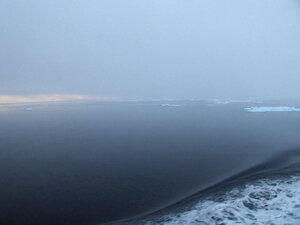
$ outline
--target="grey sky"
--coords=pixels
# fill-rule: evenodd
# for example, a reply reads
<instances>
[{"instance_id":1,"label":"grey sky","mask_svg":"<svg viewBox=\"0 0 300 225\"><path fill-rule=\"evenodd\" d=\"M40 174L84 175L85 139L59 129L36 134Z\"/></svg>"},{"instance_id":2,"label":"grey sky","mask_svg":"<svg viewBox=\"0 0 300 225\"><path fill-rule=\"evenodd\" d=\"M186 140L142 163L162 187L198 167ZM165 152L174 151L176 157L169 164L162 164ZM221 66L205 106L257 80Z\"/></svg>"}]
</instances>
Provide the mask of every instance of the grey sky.
<instances>
[{"instance_id":1,"label":"grey sky","mask_svg":"<svg viewBox=\"0 0 300 225\"><path fill-rule=\"evenodd\" d=\"M0 95L23 95L61 93L107 96L117 96L136 99L169 98L175 99L194 98L280 98L300 97L300 3L296 0L148 0L0 0Z\"/></svg>"}]
</instances>

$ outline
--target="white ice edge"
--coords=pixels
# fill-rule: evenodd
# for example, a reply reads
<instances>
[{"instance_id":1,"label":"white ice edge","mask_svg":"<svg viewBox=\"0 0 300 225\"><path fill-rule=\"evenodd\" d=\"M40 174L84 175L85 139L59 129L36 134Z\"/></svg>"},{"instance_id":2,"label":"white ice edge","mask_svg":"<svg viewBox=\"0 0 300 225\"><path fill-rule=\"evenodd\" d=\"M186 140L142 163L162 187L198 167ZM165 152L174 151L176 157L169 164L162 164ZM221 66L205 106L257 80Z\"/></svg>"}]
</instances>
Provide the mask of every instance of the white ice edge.
<instances>
[{"instance_id":1,"label":"white ice edge","mask_svg":"<svg viewBox=\"0 0 300 225\"><path fill-rule=\"evenodd\" d=\"M174 104L162 104L159 106L166 107L179 107L182 105Z\"/></svg>"},{"instance_id":2,"label":"white ice edge","mask_svg":"<svg viewBox=\"0 0 300 225\"><path fill-rule=\"evenodd\" d=\"M300 112L300 108L290 107L284 106L280 106L278 107L253 107L245 108L246 111L251 112Z\"/></svg>"}]
</instances>

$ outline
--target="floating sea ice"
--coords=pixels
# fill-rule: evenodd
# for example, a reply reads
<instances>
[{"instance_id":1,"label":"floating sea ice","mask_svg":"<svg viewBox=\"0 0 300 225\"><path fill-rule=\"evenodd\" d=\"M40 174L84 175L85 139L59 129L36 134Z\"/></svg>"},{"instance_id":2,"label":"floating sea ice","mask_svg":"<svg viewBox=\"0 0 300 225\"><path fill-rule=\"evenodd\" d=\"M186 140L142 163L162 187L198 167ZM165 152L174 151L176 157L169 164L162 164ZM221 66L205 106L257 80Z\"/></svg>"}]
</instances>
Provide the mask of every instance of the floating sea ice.
<instances>
[{"instance_id":1,"label":"floating sea ice","mask_svg":"<svg viewBox=\"0 0 300 225\"><path fill-rule=\"evenodd\" d=\"M300 108L291 107L281 106L279 107L253 107L245 108L246 111L251 112L300 112Z\"/></svg>"},{"instance_id":2,"label":"floating sea ice","mask_svg":"<svg viewBox=\"0 0 300 225\"><path fill-rule=\"evenodd\" d=\"M260 103L262 102L251 100L224 100L216 99L212 99L210 100L206 100L209 102L213 104L222 105L233 103L247 103L251 102Z\"/></svg>"},{"instance_id":3,"label":"floating sea ice","mask_svg":"<svg viewBox=\"0 0 300 225\"><path fill-rule=\"evenodd\" d=\"M180 107L180 105L174 104L161 104L162 107Z\"/></svg>"},{"instance_id":4,"label":"floating sea ice","mask_svg":"<svg viewBox=\"0 0 300 225\"><path fill-rule=\"evenodd\" d=\"M221 105L225 104L229 104L231 102L227 100L211 99L213 100L209 100L214 104L221 104Z\"/></svg>"}]
</instances>

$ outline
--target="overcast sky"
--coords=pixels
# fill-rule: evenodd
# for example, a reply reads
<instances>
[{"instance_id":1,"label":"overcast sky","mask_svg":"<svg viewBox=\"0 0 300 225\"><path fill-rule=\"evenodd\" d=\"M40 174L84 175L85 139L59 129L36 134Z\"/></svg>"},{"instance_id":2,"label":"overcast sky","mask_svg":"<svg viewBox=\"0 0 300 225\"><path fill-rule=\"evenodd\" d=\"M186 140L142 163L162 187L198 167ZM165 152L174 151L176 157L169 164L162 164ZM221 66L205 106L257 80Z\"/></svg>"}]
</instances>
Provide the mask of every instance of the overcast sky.
<instances>
[{"instance_id":1,"label":"overcast sky","mask_svg":"<svg viewBox=\"0 0 300 225\"><path fill-rule=\"evenodd\" d=\"M300 98L300 5L299 0L88 0L0 0L0 95L69 94L75 94L105 96L116 96L133 99L151 99L222 98L246 99L251 98Z\"/></svg>"}]
</instances>

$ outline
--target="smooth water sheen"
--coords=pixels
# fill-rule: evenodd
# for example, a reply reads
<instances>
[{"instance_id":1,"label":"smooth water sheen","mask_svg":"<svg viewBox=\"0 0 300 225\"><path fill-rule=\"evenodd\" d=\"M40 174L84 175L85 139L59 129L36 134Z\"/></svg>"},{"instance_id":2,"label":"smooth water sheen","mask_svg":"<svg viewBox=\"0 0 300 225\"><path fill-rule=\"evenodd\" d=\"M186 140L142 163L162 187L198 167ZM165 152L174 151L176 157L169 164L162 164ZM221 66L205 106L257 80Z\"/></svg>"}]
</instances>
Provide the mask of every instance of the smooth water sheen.
<instances>
[{"instance_id":1,"label":"smooth water sheen","mask_svg":"<svg viewBox=\"0 0 300 225\"><path fill-rule=\"evenodd\" d=\"M21 106L2 106L0 113L0 168L1 172L0 189L0 224L7 225L91 225L117 221L116 225L132 218L130 225L142 220L136 218L156 212L176 203L176 209L164 224L191 224L196 218L211 225L209 213L213 212L219 218L227 223L221 208L227 204L238 205L248 194L249 190L256 187L254 183L250 183L243 189L239 189L242 196L229 198L231 191L225 192L224 201L219 202L214 199L206 200L210 192L199 197L199 203L197 193L226 182L229 178L237 182L243 174L270 173L270 168L278 168L291 162L290 152L297 152L300 148L300 117L298 113L283 112L247 113L244 108L257 106L258 103L247 102L243 103L213 104L202 101L160 102L133 102L65 104L40 104ZM180 211L173 217L175 211L187 203L177 203L191 196L196 196L197 204L193 203L194 210ZM241 211L240 217L233 211L235 221L247 219ZM148 216L145 223L156 224L152 216ZM296 102L283 104L292 107L298 107ZM252 214L258 220L265 221L261 216ZM299 185L296 179L291 186ZM274 102L266 106L277 106ZM181 107L163 107L174 105ZM220 207L219 212L213 209Z\"/></svg>"}]
</instances>

